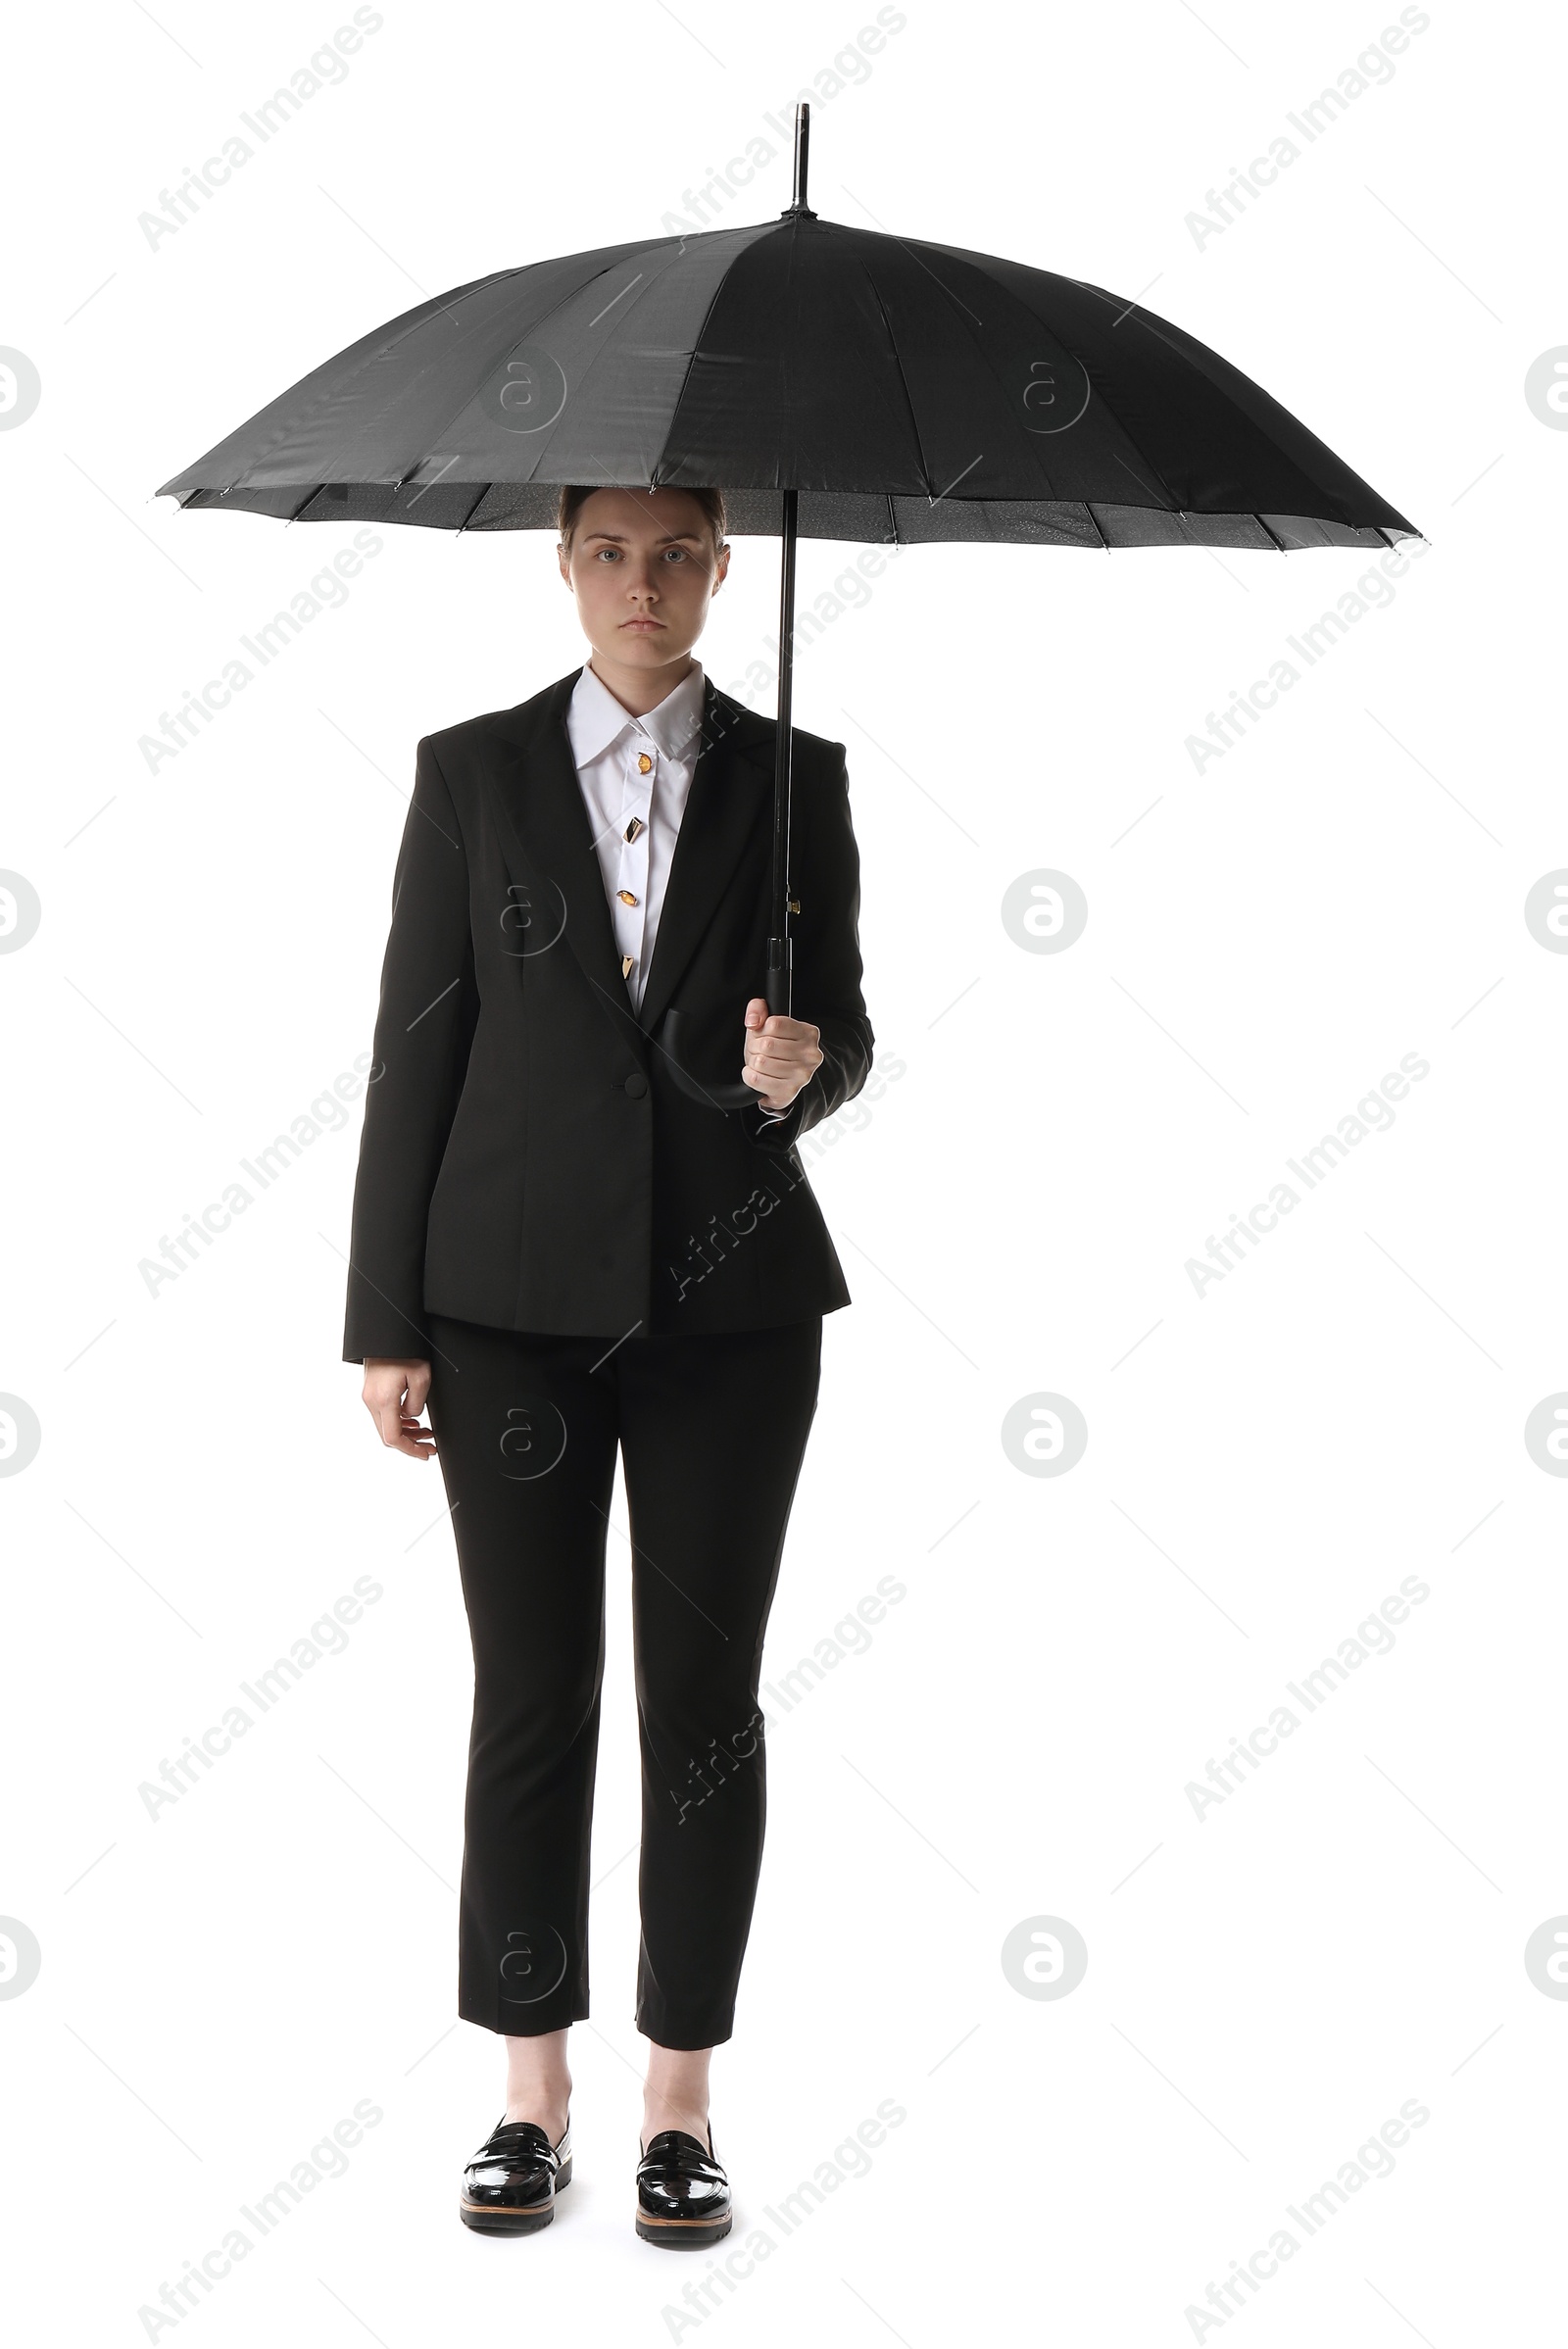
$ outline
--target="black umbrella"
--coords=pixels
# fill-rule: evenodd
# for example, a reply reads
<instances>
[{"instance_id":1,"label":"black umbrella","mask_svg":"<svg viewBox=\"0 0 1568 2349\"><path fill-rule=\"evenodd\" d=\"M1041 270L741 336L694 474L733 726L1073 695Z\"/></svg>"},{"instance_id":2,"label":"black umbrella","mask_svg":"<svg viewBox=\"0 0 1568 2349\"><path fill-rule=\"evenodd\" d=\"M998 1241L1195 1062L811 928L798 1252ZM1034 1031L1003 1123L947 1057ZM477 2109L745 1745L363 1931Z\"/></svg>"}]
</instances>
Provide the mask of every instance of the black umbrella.
<instances>
[{"instance_id":1,"label":"black umbrella","mask_svg":"<svg viewBox=\"0 0 1568 2349\"><path fill-rule=\"evenodd\" d=\"M1100 288L1000 258L828 222L806 205L808 106L796 106L793 201L775 222L621 244L495 273L414 308L326 362L160 490L187 508L250 511L289 520L367 520L467 531L553 527L562 484L721 488L731 530L782 536L774 843L766 999L771 1011L791 1009L789 834L794 574L797 537L906 544L977 541L1089 548L1190 544L1276 552L1320 546L1391 546L1421 533L1254 382L1179 328ZM662 1039L688 1090L725 1109L755 1101L747 1085L694 1077L681 1063L678 1011L668 1010Z\"/></svg>"}]
</instances>

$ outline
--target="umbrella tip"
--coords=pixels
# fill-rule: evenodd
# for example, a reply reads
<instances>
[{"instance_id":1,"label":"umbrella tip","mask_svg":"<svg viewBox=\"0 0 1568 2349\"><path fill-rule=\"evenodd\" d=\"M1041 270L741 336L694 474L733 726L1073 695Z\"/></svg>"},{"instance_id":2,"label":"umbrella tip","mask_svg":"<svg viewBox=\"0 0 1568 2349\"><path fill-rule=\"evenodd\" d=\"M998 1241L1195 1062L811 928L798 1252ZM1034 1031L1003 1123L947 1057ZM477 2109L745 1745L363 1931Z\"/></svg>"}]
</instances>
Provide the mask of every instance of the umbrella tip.
<instances>
[{"instance_id":1,"label":"umbrella tip","mask_svg":"<svg viewBox=\"0 0 1568 2349\"><path fill-rule=\"evenodd\" d=\"M814 219L818 216L806 204L809 134L809 103L803 100L796 103L794 128L794 172L792 202L780 215L781 219Z\"/></svg>"}]
</instances>

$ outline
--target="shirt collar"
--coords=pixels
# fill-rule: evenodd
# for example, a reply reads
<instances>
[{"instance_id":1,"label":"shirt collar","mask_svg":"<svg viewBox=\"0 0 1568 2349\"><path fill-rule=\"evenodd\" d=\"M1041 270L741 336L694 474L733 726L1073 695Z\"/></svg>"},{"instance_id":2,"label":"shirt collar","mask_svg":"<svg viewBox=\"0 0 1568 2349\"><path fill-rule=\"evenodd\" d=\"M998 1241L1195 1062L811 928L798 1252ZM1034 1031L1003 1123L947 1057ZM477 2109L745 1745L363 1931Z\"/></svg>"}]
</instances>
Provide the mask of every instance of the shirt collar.
<instances>
[{"instance_id":1,"label":"shirt collar","mask_svg":"<svg viewBox=\"0 0 1568 2349\"><path fill-rule=\"evenodd\" d=\"M706 679L702 664L694 661L692 669L654 710L637 718L627 711L589 664L585 664L573 688L566 713L566 725L574 761L580 769L615 743L627 729L648 735L666 759L679 760L694 757L693 746L701 725Z\"/></svg>"}]
</instances>

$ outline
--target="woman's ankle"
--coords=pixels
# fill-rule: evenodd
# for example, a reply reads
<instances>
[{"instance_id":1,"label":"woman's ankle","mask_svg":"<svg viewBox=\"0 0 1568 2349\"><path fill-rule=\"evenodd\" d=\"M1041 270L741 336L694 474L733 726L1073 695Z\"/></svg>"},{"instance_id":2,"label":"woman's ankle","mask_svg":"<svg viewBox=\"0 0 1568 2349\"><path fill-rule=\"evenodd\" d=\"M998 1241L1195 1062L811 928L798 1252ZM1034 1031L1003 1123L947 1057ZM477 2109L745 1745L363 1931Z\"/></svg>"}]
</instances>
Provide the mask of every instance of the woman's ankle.
<instances>
[{"instance_id":1,"label":"woman's ankle","mask_svg":"<svg viewBox=\"0 0 1568 2349\"><path fill-rule=\"evenodd\" d=\"M565 2128L569 2114L571 2083L569 2080L564 2082L538 2083L520 2082L514 2084L509 2081L505 2114L506 2123L530 2121L545 2129L553 2143L558 2141Z\"/></svg>"},{"instance_id":2,"label":"woman's ankle","mask_svg":"<svg viewBox=\"0 0 1568 2349\"><path fill-rule=\"evenodd\" d=\"M709 2141L709 2115L706 2099L699 2105L688 2100L676 2100L645 2088L644 2097L642 2142L645 2150L655 2135L665 2129L676 2129L693 2135L705 2146Z\"/></svg>"},{"instance_id":3,"label":"woman's ankle","mask_svg":"<svg viewBox=\"0 0 1568 2349\"><path fill-rule=\"evenodd\" d=\"M531 2122L547 2130L553 2144L558 2142L566 2125L572 2084L567 2058L567 2030L564 2029L538 2036L508 2035L506 2041L507 2075L505 2122Z\"/></svg>"}]
</instances>

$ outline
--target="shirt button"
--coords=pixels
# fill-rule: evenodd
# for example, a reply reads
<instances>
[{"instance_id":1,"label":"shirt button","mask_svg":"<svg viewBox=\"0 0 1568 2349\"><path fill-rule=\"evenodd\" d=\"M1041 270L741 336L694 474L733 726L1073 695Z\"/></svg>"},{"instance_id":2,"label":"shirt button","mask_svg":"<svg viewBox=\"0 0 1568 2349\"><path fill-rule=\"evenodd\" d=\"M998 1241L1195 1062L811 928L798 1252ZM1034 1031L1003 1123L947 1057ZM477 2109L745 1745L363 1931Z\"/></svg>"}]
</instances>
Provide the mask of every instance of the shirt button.
<instances>
[{"instance_id":1,"label":"shirt button","mask_svg":"<svg viewBox=\"0 0 1568 2349\"><path fill-rule=\"evenodd\" d=\"M627 890L620 890L617 894L619 902L628 906L636 906L639 901L633 893Z\"/></svg>"},{"instance_id":2,"label":"shirt button","mask_svg":"<svg viewBox=\"0 0 1568 2349\"><path fill-rule=\"evenodd\" d=\"M653 764L652 759L645 753L638 756L638 770L645 775L651 771Z\"/></svg>"},{"instance_id":3,"label":"shirt button","mask_svg":"<svg viewBox=\"0 0 1568 2349\"><path fill-rule=\"evenodd\" d=\"M647 1078L640 1072L634 1072L624 1080L624 1090L630 1098L640 1100L648 1095L649 1087Z\"/></svg>"},{"instance_id":4,"label":"shirt button","mask_svg":"<svg viewBox=\"0 0 1568 2349\"><path fill-rule=\"evenodd\" d=\"M633 843L646 828L644 820L639 817L634 816L628 824L623 836L626 842Z\"/></svg>"}]
</instances>

